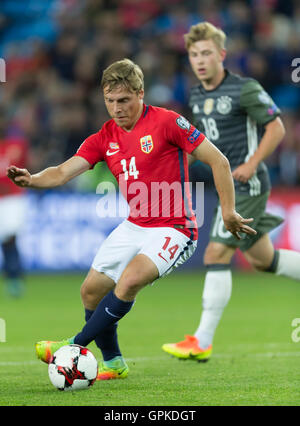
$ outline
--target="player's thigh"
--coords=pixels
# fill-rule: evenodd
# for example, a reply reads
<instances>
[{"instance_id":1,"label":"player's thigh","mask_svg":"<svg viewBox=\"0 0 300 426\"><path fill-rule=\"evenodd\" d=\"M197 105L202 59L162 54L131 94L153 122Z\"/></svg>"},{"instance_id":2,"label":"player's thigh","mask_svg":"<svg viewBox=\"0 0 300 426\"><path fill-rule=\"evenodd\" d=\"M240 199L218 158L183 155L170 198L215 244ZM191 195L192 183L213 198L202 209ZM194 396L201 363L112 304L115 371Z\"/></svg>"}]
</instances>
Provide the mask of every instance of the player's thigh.
<instances>
[{"instance_id":1,"label":"player's thigh","mask_svg":"<svg viewBox=\"0 0 300 426\"><path fill-rule=\"evenodd\" d=\"M123 294L127 293L130 294L136 293L144 286L152 283L157 279L168 274L191 257L197 246L197 241L193 241L181 232L170 227L157 227L153 228L144 229L140 235L141 241L141 248L137 254L125 269L116 287L116 293Z\"/></svg>"},{"instance_id":2,"label":"player's thigh","mask_svg":"<svg viewBox=\"0 0 300 426\"><path fill-rule=\"evenodd\" d=\"M162 277L167 275L186 261L192 256L197 246L197 240L191 240L188 236L174 228L168 227L157 228L148 229L148 234L139 253L139 254L143 254L149 258L156 265L158 272L158 277Z\"/></svg>"},{"instance_id":3,"label":"player's thigh","mask_svg":"<svg viewBox=\"0 0 300 426\"><path fill-rule=\"evenodd\" d=\"M154 263L149 257L143 254L137 254L126 267L121 276L116 286L115 291L116 296L125 301L133 301L136 295L143 287L152 282L156 280L159 276L159 272L156 265Z\"/></svg>"},{"instance_id":4,"label":"player's thigh","mask_svg":"<svg viewBox=\"0 0 300 426\"><path fill-rule=\"evenodd\" d=\"M236 194L236 200L235 209L243 218L252 218L254 219L251 225L258 233L254 236L241 233L241 239L237 240L230 232L226 230L223 221L221 208L219 204L215 210L212 222L210 233L210 242L216 242L226 245L224 246L239 248L244 252L245 252L251 247L264 235L277 226L282 222L283 219L265 212L266 204L269 196L269 192L264 193L256 196L250 196L246 194Z\"/></svg>"},{"instance_id":5,"label":"player's thigh","mask_svg":"<svg viewBox=\"0 0 300 426\"><path fill-rule=\"evenodd\" d=\"M229 246L219 242L210 241L205 250L204 257L204 265L219 264L229 264L236 249L235 247Z\"/></svg>"},{"instance_id":6,"label":"player's thigh","mask_svg":"<svg viewBox=\"0 0 300 426\"><path fill-rule=\"evenodd\" d=\"M259 270L265 270L269 268L273 260L274 256L274 247L272 242L268 234L264 234L253 246L246 251L244 251L244 256L253 267Z\"/></svg>"},{"instance_id":7,"label":"player's thigh","mask_svg":"<svg viewBox=\"0 0 300 426\"><path fill-rule=\"evenodd\" d=\"M140 227L133 224L128 221L125 221L117 227L107 238L100 247L92 263L92 267L95 271L103 273L117 283L123 271L128 264L139 251L141 242L142 240Z\"/></svg>"},{"instance_id":8,"label":"player's thigh","mask_svg":"<svg viewBox=\"0 0 300 426\"><path fill-rule=\"evenodd\" d=\"M92 310L96 309L98 304L106 294L112 290L115 286L115 282L110 278L103 273L95 270L91 268L86 277L81 287L81 297L85 307Z\"/></svg>"}]
</instances>

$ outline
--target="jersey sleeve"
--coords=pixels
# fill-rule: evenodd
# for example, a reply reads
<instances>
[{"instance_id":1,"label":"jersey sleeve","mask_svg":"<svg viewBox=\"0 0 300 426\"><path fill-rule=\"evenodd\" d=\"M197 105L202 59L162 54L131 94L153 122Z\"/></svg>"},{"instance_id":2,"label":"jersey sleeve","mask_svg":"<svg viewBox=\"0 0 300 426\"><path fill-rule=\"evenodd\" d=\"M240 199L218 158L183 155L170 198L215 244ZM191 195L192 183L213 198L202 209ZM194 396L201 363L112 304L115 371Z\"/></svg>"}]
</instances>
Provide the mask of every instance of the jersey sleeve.
<instances>
[{"instance_id":1,"label":"jersey sleeve","mask_svg":"<svg viewBox=\"0 0 300 426\"><path fill-rule=\"evenodd\" d=\"M176 145L183 149L185 151L190 154L202 143L206 136L202 133L195 127L186 119L182 116L172 111L169 111L168 118L166 125L167 138L171 144Z\"/></svg>"},{"instance_id":2,"label":"jersey sleeve","mask_svg":"<svg viewBox=\"0 0 300 426\"><path fill-rule=\"evenodd\" d=\"M248 80L243 86L241 91L240 104L241 106L250 117L259 124L264 125L273 120L280 115L281 111L277 106L272 99L259 83L255 80Z\"/></svg>"},{"instance_id":3,"label":"jersey sleeve","mask_svg":"<svg viewBox=\"0 0 300 426\"><path fill-rule=\"evenodd\" d=\"M101 133L99 132L89 136L80 146L74 156L79 156L83 158L89 162L92 169L95 165L95 164L104 160L104 156L102 151L102 147L101 140L102 142Z\"/></svg>"}]
</instances>

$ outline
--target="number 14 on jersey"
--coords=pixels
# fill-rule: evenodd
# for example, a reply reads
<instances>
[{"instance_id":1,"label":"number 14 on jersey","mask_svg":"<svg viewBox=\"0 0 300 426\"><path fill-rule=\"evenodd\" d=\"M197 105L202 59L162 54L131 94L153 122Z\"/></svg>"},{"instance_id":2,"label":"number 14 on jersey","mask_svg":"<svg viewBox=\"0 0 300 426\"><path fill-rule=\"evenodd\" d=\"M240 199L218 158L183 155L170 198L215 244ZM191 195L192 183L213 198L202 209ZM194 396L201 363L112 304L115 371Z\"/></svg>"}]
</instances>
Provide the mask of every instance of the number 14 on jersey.
<instances>
[{"instance_id":1,"label":"number 14 on jersey","mask_svg":"<svg viewBox=\"0 0 300 426\"><path fill-rule=\"evenodd\" d=\"M123 159L120 161L123 168L124 176L125 180L128 180L129 176L133 176L134 179L138 179L139 172L136 167L135 159L134 155L130 160L129 163L129 167L127 170L127 163L126 159Z\"/></svg>"}]
</instances>

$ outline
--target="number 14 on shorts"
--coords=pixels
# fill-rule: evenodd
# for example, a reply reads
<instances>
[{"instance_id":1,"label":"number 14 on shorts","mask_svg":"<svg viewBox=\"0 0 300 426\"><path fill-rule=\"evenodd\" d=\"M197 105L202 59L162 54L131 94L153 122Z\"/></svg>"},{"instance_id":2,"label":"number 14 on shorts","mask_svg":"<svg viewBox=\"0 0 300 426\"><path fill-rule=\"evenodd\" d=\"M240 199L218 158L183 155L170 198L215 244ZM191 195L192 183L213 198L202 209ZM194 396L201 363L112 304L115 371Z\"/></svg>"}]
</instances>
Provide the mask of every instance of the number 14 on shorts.
<instances>
[{"instance_id":1,"label":"number 14 on shorts","mask_svg":"<svg viewBox=\"0 0 300 426\"><path fill-rule=\"evenodd\" d=\"M171 237L165 237L165 242L163 246L162 247L162 251L164 252L159 252L158 255L160 257L168 263L168 260L165 258L167 258L170 260L172 260L179 247L178 244L169 247L171 239Z\"/></svg>"}]
</instances>

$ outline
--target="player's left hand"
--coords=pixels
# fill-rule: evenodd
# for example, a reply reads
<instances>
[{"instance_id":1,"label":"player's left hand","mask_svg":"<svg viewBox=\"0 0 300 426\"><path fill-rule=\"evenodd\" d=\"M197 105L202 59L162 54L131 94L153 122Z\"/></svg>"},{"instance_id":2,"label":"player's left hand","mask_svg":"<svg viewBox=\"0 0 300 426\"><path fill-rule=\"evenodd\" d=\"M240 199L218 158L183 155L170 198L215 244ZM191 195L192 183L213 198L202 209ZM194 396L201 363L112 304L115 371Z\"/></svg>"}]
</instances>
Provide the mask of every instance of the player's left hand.
<instances>
[{"instance_id":1,"label":"player's left hand","mask_svg":"<svg viewBox=\"0 0 300 426\"><path fill-rule=\"evenodd\" d=\"M12 165L8 167L7 166L6 173L7 177L12 180L15 184L21 187L29 187L32 177L30 173L29 173L27 169L22 169L17 167L13 165Z\"/></svg>"},{"instance_id":2,"label":"player's left hand","mask_svg":"<svg viewBox=\"0 0 300 426\"><path fill-rule=\"evenodd\" d=\"M241 237L240 233L245 233L249 235L256 235L257 233L254 229L247 225L247 224L252 222L255 219L251 218L244 218L236 212L235 211L231 214L223 217L224 224L226 229L230 232L240 241Z\"/></svg>"},{"instance_id":3,"label":"player's left hand","mask_svg":"<svg viewBox=\"0 0 300 426\"><path fill-rule=\"evenodd\" d=\"M249 161L247 162L242 164L235 169L232 173L233 178L238 181L245 183L247 183L250 178L255 174L256 170L256 165L255 165Z\"/></svg>"}]
</instances>

